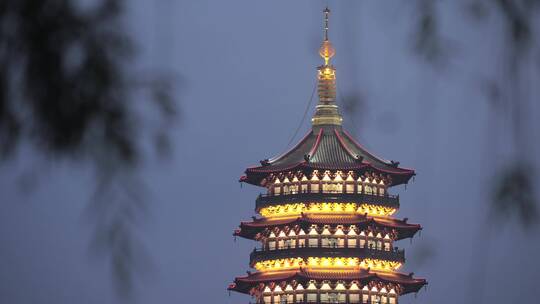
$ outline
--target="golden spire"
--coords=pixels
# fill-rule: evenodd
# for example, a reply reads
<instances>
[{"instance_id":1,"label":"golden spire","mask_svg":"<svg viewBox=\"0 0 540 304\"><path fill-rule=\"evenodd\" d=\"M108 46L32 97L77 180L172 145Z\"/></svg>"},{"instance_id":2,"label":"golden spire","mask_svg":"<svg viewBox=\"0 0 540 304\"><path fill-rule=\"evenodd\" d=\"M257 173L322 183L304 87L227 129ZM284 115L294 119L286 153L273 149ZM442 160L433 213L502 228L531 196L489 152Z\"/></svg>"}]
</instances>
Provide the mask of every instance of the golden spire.
<instances>
[{"instance_id":1,"label":"golden spire","mask_svg":"<svg viewBox=\"0 0 540 304\"><path fill-rule=\"evenodd\" d=\"M332 45L328 38L329 22L329 17L330 11L327 7L324 11L324 39L319 51L320 56L325 60L325 65L329 65L329 61L335 54L335 50Z\"/></svg>"},{"instance_id":2,"label":"golden spire","mask_svg":"<svg viewBox=\"0 0 540 304\"><path fill-rule=\"evenodd\" d=\"M318 67L318 89L319 103L316 108L316 112L312 120L312 125L341 125L342 118L335 103L336 97L336 80L335 69L329 62L331 58L335 55L335 50L328 38L329 22L329 17L330 11L327 7L324 11L324 39L320 48L319 51L320 56L324 59L324 65Z\"/></svg>"}]
</instances>

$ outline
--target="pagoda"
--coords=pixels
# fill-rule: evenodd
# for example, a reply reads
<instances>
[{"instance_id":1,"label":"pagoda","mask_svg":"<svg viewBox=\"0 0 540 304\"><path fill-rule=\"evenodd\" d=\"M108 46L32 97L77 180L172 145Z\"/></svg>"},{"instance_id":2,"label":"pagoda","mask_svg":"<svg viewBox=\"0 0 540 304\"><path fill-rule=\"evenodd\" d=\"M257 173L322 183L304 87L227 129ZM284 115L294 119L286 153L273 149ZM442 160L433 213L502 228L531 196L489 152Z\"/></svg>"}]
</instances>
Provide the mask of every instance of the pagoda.
<instances>
[{"instance_id":1,"label":"pagoda","mask_svg":"<svg viewBox=\"0 0 540 304\"><path fill-rule=\"evenodd\" d=\"M262 160L258 166L248 167L240 182L266 188L265 194L258 195L255 210L260 216L248 222L242 222L233 235L259 242L260 246L250 253L250 265L254 270L248 271L246 276L237 277L229 287L230 290L251 295L257 303L367 303L396 304L400 295L419 291L426 281L397 271L405 261L404 251L394 246L394 242L407 238L411 238L421 229L421 225L408 223L406 218L402 220L392 217L399 210L399 196L389 194L390 187L407 183L415 174L414 170L399 167L399 162L384 160L369 152L352 137L342 126L342 119L336 101L336 68L329 62L336 52L328 37L328 18L330 12L327 7L324 11L324 38L319 53L325 62L317 70L319 100L312 120L312 127L308 134L290 150L276 157Z\"/></svg>"}]
</instances>

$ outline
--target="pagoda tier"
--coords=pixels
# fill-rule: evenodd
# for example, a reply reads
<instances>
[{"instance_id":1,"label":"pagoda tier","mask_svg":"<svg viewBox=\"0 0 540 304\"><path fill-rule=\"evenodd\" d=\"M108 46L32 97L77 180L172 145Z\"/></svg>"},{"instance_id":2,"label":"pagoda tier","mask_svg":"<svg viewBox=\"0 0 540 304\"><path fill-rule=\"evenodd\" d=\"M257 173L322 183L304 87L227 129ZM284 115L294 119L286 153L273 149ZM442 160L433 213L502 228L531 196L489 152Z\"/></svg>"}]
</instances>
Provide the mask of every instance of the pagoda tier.
<instances>
[{"instance_id":1,"label":"pagoda tier","mask_svg":"<svg viewBox=\"0 0 540 304\"><path fill-rule=\"evenodd\" d=\"M282 267L281 265L277 266L275 261L282 261L289 260L289 265L294 265L297 261L303 265L308 265L312 259L329 259L330 262L340 258L345 264L350 263L361 265L368 265L370 261L380 261L386 263L387 267L398 268L405 262L404 250L392 249L387 251L382 249L372 248L365 246L363 248L338 246L337 244L325 245L314 247L291 247L282 249L270 250L268 248L254 249L250 256L250 267L263 270L278 267Z\"/></svg>"},{"instance_id":2,"label":"pagoda tier","mask_svg":"<svg viewBox=\"0 0 540 304\"><path fill-rule=\"evenodd\" d=\"M336 269L332 270L317 270L306 268L272 272L263 272L249 273L244 277L237 277L228 289L256 296L264 300L264 304L272 302L263 297L283 294L296 296L295 303L323 303L321 296L333 293L344 295L348 298L343 301L335 301L341 303L367 303L372 300L372 296L376 295L379 299L378 303L392 303L391 299L385 302L381 301L380 297L390 297L419 291L427 283L425 279L413 278L412 273L408 275L397 272L380 272L359 268L351 270ZM294 303L292 299L285 303ZM310 293L315 295L315 299L309 299L313 297ZM273 303L283 303L278 300ZM352 297L350 295L360 295Z\"/></svg>"},{"instance_id":3,"label":"pagoda tier","mask_svg":"<svg viewBox=\"0 0 540 304\"><path fill-rule=\"evenodd\" d=\"M415 173L413 169L398 168L399 162L383 160L369 152L352 138L349 134L338 125L323 125L314 127L299 143L286 153L270 159L261 161L261 166L249 167L239 181L259 186L265 186L270 176L279 173L300 171L307 175L315 171L334 170L351 171L360 176L367 172L372 172L384 176L389 176L390 186L407 183Z\"/></svg>"},{"instance_id":4,"label":"pagoda tier","mask_svg":"<svg viewBox=\"0 0 540 304\"><path fill-rule=\"evenodd\" d=\"M355 188L351 187L351 193L344 192L347 190L348 182L346 180L341 183L341 191L323 192L322 186L319 192L314 193L307 190L304 192L290 192L279 195L273 194L260 194L256 201L255 211L259 213L262 208L278 205L304 203L322 203L326 202L345 203L355 203L359 202L374 205L388 207L394 209L399 209L399 196L388 195L385 191L385 188L381 188L382 195L378 194L379 191L371 190L370 193L355 193ZM299 181L295 188L301 189L302 185L302 181ZM357 186L355 182L352 182L351 186ZM294 183L290 183L289 187L292 188Z\"/></svg>"},{"instance_id":5,"label":"pagoda tier","mask_svg":"<svg viewBox=\"0 0 540 304\"><path fill-rule=\"evenodd\" d=\"M291 230L294 231L294 236L299 234L301 228L306 234L313 225L324 226L329 226L330 231L336 231L338 226L342 227L344 236L349 234L349 227L352 225L362 230L371 230L380 231L392 234L394 240L400 240L406 238L412 238L422 227L417 224L410 224L405 220L400 220L392 218L374 217L363 215L327 215L301 214L301 216L276 219L259 218L249 222L241 222L239 229L234 231L234 235L249 239L256 240L262 237L267 237L272 232L278 237L282 231L287 236L291 236Z\"/></svg>"}]
</instances>

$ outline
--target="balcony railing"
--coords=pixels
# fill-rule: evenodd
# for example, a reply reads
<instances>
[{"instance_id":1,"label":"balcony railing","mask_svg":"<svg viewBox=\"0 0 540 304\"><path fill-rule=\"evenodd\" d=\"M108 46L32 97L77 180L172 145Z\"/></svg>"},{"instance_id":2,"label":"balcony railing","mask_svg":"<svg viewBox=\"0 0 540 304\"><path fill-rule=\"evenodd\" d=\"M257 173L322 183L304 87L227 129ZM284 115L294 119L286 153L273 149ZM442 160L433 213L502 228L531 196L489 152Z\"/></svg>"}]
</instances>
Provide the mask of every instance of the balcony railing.
<instances>
[{"instance_id":1,"label":"balcony railing","mask_svg":"<svg viewBox=\"0 0 540 304\"><path fill-rule=\"evenodd\" d=\"M250 260L252 265L259 261L297 257L312 257L316 256L333 257L351 257L366 258L379 259L391 261L404 262L405 258L404 250L395 247L388 251L380 249L363 247L362 248L338 246L322 245L315 247L302 247L288 248L273 250L269 250L261 248L255 248L250 255Z\"/></svg>"},{"instance_id":2,"label":"balcony railing","mask_svg":"<svg viewBox=\"0 0 540 304\"><path fill-rule=\"evenodd\" d=\"M260 194L256 200L256 211L257 211L264 207L280 204L295 203L318 202L328 202L349 203L353 202L360 203L366 203L388 207L399 208L399 195L380 195L364 193L346 193L324 192L322 190L318 192L290 192L277 195L269 194Z\"/></svg>"},{"instance_id":3,"label":"balcony railing","mask_svg":"<svg viewBox=\"0 0 540 304\"><path fill-rule=\"evenodd\" d=\"M329 300L321 300L317 301L285 301L273 302L273 304L317 304L321 303L342 304L386 304L389 302L377 301L349 301ZM270 304L270 302L265 302L262 301L258 302L249 302L249 304Z\"/></svg>"}]
</instances>

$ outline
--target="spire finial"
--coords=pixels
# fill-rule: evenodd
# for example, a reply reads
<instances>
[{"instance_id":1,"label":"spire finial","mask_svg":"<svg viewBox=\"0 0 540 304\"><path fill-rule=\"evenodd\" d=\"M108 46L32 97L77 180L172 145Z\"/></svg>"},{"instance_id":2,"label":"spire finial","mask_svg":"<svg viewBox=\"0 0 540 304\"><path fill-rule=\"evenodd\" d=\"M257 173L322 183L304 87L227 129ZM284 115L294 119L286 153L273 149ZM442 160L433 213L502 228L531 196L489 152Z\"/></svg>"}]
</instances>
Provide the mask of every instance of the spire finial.
<instances>
[{"instance_id":1,"label":"spire finial","mask_svg":"<svg viewBox=\"0 0 540 304\"><path fill-rule=\"evenodd\" d=\"M328 7L326 7L324 11L325 24L324 29L324 40L327 41L328 41L328 37L329 21L329 15L330 11Z\"/></svg>"},{"instance_id":2,"label":"spire finial","mask_svg":"<svg viewBox=\"0 0 540 304\"><path fill-rule=\"evenodd\" d=\"M329 61L335 54L335 50L328 38L329 22L329 18L330 10L327 6L323 11L324 15L324 38L319 51L320 56L324 59L324 65L318 67L318 84L317 84L319 99L319 104L317 105L315 113L312 119L312 125L314 126L328 125L341 126L342 120L338 107L335 102L336 100L336 69L331 65Z\"/></svg>"},{"instance_id":3,"label":"spire finial","mask_svg":"<svg viewBox=\"0 0 540 304\"><path fill-rule=\"evenodd\" d=\"M330 11L328 7L326 7L323 12L324 14L324 38L323 42L319 51L320 56L325 60L325 65L329 65L329 61L335 54L335 50L330 42L328 37L329 23L329 17Z\"/></svg>"}]
</instances>

